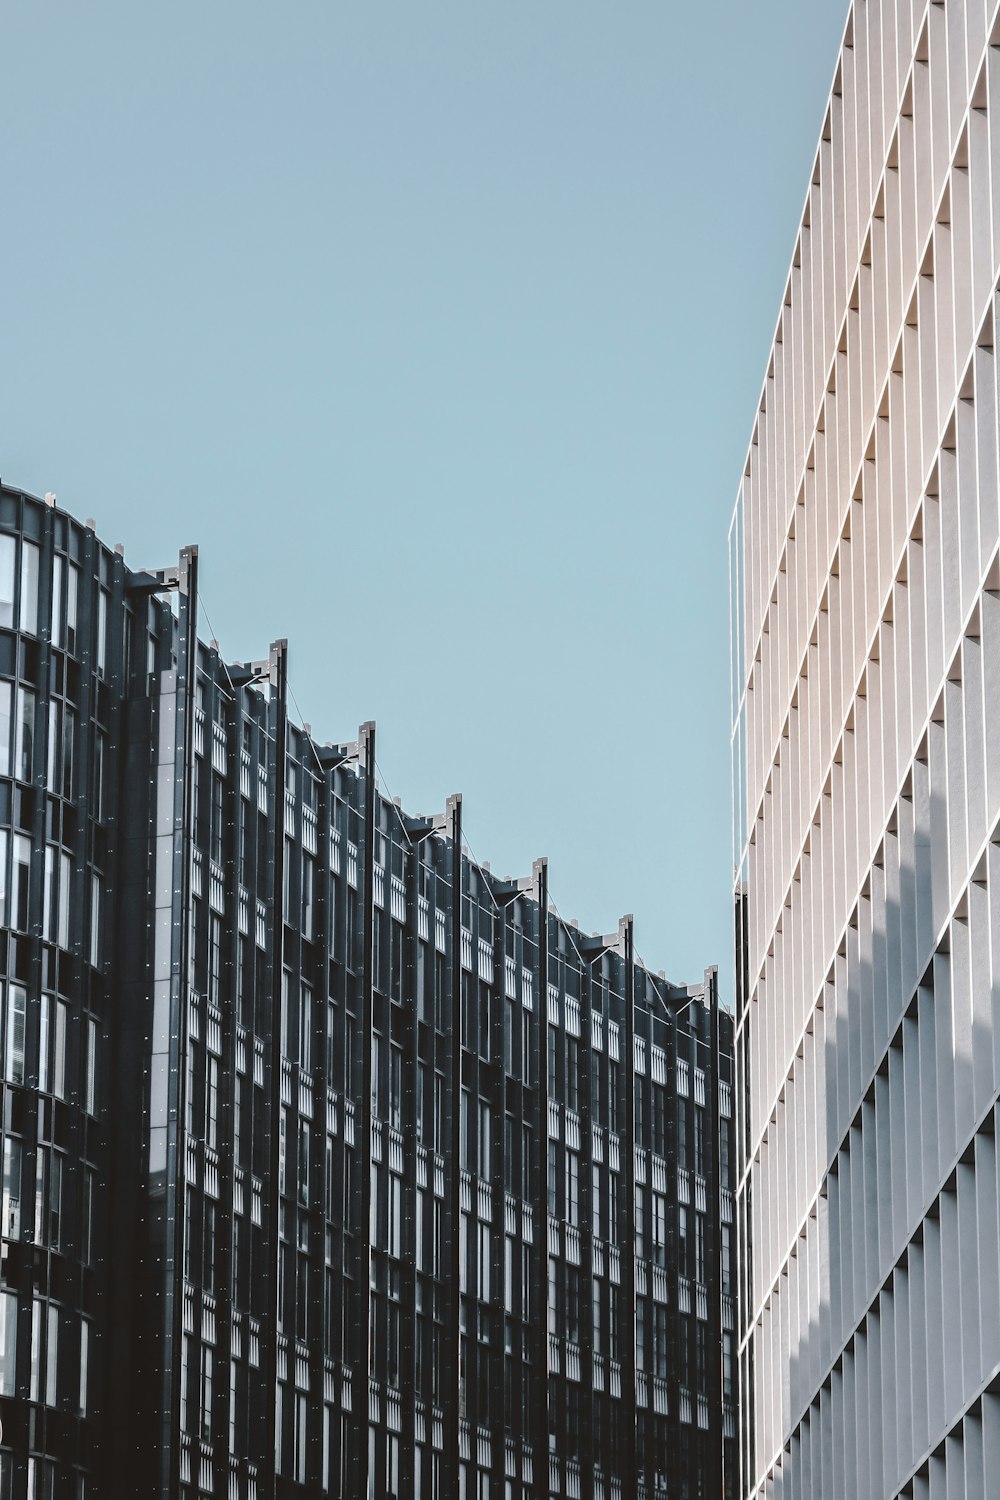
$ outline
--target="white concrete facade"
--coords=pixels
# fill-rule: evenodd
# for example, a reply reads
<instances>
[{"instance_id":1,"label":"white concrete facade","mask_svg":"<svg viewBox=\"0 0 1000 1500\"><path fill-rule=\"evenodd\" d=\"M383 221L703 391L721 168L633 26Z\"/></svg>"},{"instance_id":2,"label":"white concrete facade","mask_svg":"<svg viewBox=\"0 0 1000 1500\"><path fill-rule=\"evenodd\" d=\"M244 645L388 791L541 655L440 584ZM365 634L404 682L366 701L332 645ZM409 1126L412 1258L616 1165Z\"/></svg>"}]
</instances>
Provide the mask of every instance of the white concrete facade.
<instances>
[{"instance_id":1,"label":"white concrete facade","mask_svg":"<svg viewBox=\"0 0 1000 1500\"><path fill-rule=\"evenodd\" d=\"M1000 1223L997 1150L1000 1078L1000 535L996 334L1000 329L1000 25L996 0L855 0L849 17L732 526L735 860L738 893L745 896L735 1058L741 1084L741 1494L795 1500L966 1500L1000 1494Z\"/></svg>"}]
</instances>

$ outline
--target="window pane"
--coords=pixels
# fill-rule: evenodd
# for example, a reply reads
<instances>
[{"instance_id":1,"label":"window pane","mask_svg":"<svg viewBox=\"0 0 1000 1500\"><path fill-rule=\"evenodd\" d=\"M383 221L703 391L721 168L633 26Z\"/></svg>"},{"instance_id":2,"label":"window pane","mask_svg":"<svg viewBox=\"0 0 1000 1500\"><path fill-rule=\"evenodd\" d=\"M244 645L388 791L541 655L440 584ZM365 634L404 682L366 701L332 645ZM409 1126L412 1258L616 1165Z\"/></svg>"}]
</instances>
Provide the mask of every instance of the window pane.
<instances>
[{"instance_id":1,"label":"window pane","mask_svg":"<svg viewBox=\"0 0 1000 1500\"><path fill-rule=\"evenodd\" d=\"M0 1224L0 1233L5 1238L16 1240L20 1238L21 1210L21 1179L22 1149L20 1141L8 1136L4 1141L2 1191L2 1224Z\"/></svg>"},{"instance_id":2,"label":"window pane","mask_svg":"<svg viewBox=\"0 0 1000 1500\"><path fill-rule=\"evenodd\" d=\"M25 541L22 544L21 575L20 621L20 630L33 634L37 632L39 551L35 544Z\"/></svg>"},{"instance_id":3,"label":"window pane","mask_svg":"<svg viewBox=\"0 0 1000 1500\"><path fill-rule=\"evenodd\" d=\"M9 682L0 682L0 775L9 775L10 771L12 687Z\"/></svg>"},{"instance_id":4,"label":"window pane","mask_svg":"<svg viewBox=\"0 0 1000 1500\"><path fill-rule=\"evenodd\" d=\"M14 623L14 608L16 541L12 536L0 536L0 625L12 628Z\"/></svg>"},{"instance_id":5,"label":"window pane","mask_svg":"<svg viewBox=\"0 0 1000 1500\"><path fill-rule=\"evenodd\" d=\"M64 559L57 554L53 560L53 574L51 612L51 638L53 644L60 647L64 646L64 619L62 607L62 601L64 570Z\"/></svg>"},{"instance_id":6,"label":"window pane","mask_svg":"<svg viewBox=\"0 0 1000 1500\"><path fill-rule=\"evenodd\" d=\"M70 563L67 576L66 643L68 650L75 653L77 646L77 606L79 571L76 566Z\"/></svg>"},{"instance_id":7,"label":"window pane","mask_svg":"<svg viewBox=\"0 0 1000 1500\"><path fill-rule=\"evenodd\" d=\"M29 690L18 688L18 723L15 765L16 773L21 780L31 781L33 772L33 755L35 720L35 694Z\"/></svg>"},{"instance_id":8,"label":"window pane","mask_svg":"<svg viewBox=\"0 0 1000 1500\"><path fill-rule=\"evenodd\" d=\"M22 1085L24 1081L24 1055L25 1033L26 993L23 987L12 984L8 986L7 997L6 1056L6 1078L9 1083Z\"/></svg>"},{"instance_id":9,"label":"window pane","mask_svg":"<svg viewBox=\"0 0 1000 1500\"><path fill-rule=\"evenodd\" d=\"M0 1396L10 1397L14 1395L15 1380L16 1335L17 1319L17 1298L15 1293L3 1290L0 1294Z\"/></svg>"}]
</instances>

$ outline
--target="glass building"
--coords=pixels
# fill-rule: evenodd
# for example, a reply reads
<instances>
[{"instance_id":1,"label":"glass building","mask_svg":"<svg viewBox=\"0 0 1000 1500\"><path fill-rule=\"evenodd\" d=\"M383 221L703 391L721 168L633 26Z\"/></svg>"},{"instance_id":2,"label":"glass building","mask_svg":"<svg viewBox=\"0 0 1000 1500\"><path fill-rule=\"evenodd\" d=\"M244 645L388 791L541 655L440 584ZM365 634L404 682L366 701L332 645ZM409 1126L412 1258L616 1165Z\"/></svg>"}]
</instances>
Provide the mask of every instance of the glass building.
<instances>
[{"instance_id":1,"label":"glass building","mask_svg":"<svg viewBox=\"0 0 1000 1500\"><path fill-rule=\"evenodd\" d=\"M0 1494L7 1500L192 1500L335 1496L478 1500L713 1498L732 1491L733 1398L731 1017L719 1007L714 969L696 987L674 986L636 962L630 917L609 937L588 936L553 911L544 861L524 881L503 881L463 852L460 798L437 817L411 817L378 790L372 724L350 744L322 744L288 720L285 642L260 663L229 664L197 638L197 552L158 573L137 572L57 507L0 487L0 794L3 1160L0 1266Z\"/></svg>"},{"instance_id":2,"label":"glass building","mask_svg":"<svg viewBox=\"0 0 1000 1500\"><path fill-rule=\"evenodd\" d=\"M735 852L740 923L736 1047L740 1154L742 1495L746 1497L975 1500L998 1493L1000 1453L1000 1244L997 1145L1000 1069L1000 529L996 345L1000 264L1000 20L996 0L857 0L850 6L732 525Z\"/></svg>"}]
</instances>

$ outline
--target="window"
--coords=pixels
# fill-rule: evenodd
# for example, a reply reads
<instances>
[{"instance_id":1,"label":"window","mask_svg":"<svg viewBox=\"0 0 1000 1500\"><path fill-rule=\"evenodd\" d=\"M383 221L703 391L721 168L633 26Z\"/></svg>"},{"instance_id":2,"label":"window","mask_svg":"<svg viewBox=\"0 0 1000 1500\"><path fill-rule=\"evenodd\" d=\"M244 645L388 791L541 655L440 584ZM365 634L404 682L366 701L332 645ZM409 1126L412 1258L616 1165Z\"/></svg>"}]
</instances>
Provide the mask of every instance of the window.
<instances>
[{"instance_id":1,"label":"window","mask_svg":"<svg viewBox=\"0 0 1000 1500\"><path fill-rule=\"evenodd\" d=\"M385 1500L399 1500L400 1493L399 1464L399 1438L389 1433L387 1437Z\"/></svg>"},{"instance_id":2,"label":"window","mask_svg":"<svg viewBox=\"0 0 1000 1500\"><path fill-rule=\"evenodd\" d=\"M218 865L222 865L223 849L223 782L221 776L214 773L211 777L211 814L210 837L210 857ZM286 842L286 860L289 847Z\"/></svg>"},{"instance_id":3,"label":"window","mask_svg":"<svg viewBox=\"0 0 1000 1500\"><path fill-rule=\"evenodd\" d=\"M489 985L480 982L479 989L478 1043L480 1056L484 1061L489 1062L491 1057L491 1029L490 1006L491 997Z\"/></svg>"},{"instance_id":4,"label":"window","mask_svg":"<svg viewBox=\"0 0 1000 1500\"><path fill-rule=\"evenodd\" d=\"M308 1209L310 1205L310 1126L306 1119L300 1117L298 1131L297 1196L301 1208Z\"/></svg>"},{"instance_id":5,"label":"window","mask_svg":"<svg viewBox=\"0 0 1000 1500\"><path fill-rule=\"evenodd\" d=\"M402 1255L402 1181L396 1174L390 1173L388 1183L388 1206L387 1247L389 1255L398 1261Z\"/></svg>"},{"instance_id":6,"label":"window","mask_svg":"<svg viewBox=\"0 0 1000 1500\"><path fill-rule=\"evenodd\" d=\"M63 557L57 553L53 559L51 611L51 639L53 645L60 647L65 646L64 631L64 618L62 604L63 586L65 566Z\"/></svg>"},{"instance_id":7,"label":"window","mask_svg":"<svg viewBox=\"0 0 1000 1500\"><path fill-rule=\"evenodd\" d=\"M304 855L302 870L302 935L307 941L312 941L314 936L314 912L315 868L313 860Z\"/></svg>"},{"instance_id":8,"label":"window","mask_svg":"<svg viewBox=\"0 0 1000 1500\"><path fill-rule=\"evenodd\" d=\"M390 1126L399 1131L402 1127L402 1052L399 1047L389 1046L389 1081L388 1118Z\"/></svg>"},{"instance_id":9,"label":"window","mask_svg":"<svg viewBox=\"0 0 1000 1500\"><path fill-rule=\"evenodd\" d=\"M89 1324L86 1319L81 1319L80 1328L79 1388L78 1402L80 1414L86 1416L88 1409L89 1343Z\"/></svg>"},{"instance_id":10,"label":"window","mask_svg":"<svg viewBox=\"0 0 1000 1500\"><path fill-rule=\"evenodd\" d=\"M6 776L10 774L11 762L11 730L12 684L3 680L0 684L0 775Z\"/></svg>"},{"instance_id":11,"label":"window","mask_svg":"<svg viewBox=\"0 0 1000 1500\"><path fill-rule=\"evenodd\" d=\"M14 538L4 534L0 539L0 626L13 629L14 621L16 542Z\"/></svg>"},{"instance_id":12,"label":"window","mask_svg":"<svg viewBox=\"0 0 1000 1500\"><path fill-rule=\"evenodd\" d=\"M0 1226L0 1234L7 1239L16 1240L20 1238L21 1220L21 1192L22 1146L18 1139L8 1136L4 1138L2 1178L2 1222Z\"/></svg>"},{"instance_id":13,"label":"window","mask_svg":"<svg viewBox=\"0 0 1000 1500\"><path fill-rule=\"evenodd\" d=\"M62 1156L54 1150L50 1152L47 1215L47 1238L50 1248L57 1251L62 1248L61 1232L63 1220L62 1210L64 1174Z\"/></svg>"},{"instance_id":14,"label":"window","mask_svg":"<svg viewBox=\"0 0 1000 1500\"><path fill-rule=\"evenodd\" d=\"M72 865L70 855L60 851L59 865L58 918L57 922L56 939L58 946L66 952L69 948L69 920Z\"/></svg>"},{"instance_id":15,"label":"window","mask_svg":"<svg viewBox=\"0 0 1000 1500\"><path fill-rule=\"evenodd\" d=\"M527 1010L522 1010L522 1049L521 1053L522 1069L522 1081L525 1087L531 1087L533 1083L531 1037L531 1012Z\"/></svg>"},{"instance_id":16,"label":"window","mask_svg":"<svg viewBox=\"0 0 1000 1500\"><path fill-rule=\"evenodd\" d=\"M654 1374L660 1378L666 1378L668 1373L668 1321L667 1317L668 1309L664 1306L657 1304L654 1307Z\"/></svg>"},{"instance_id":17,"label":"window","mask_svg":"<svg viewBox=\"0 0 1000 1500\"><path fill-rule=\"evenodd\" d=\"M0 1291L0 1396L13 1397L15 1390L16 1335L17 1327L17 1294L10 1291Z\"/></svg>"},{"instance_id":18,"label":"window","mask_svg":"<svg viewBox=\"0 0 1000 1500\"><path fill-rule=\"evenodd\" d=\"M661 1156L665 1155L666 1147L666 1089L661 1085L654 1083L652 1087L652 1151Z\"/></svg>"},{"instance_id":19,"label":"window","mask_svg":"<svg viewBox=\"0 0 1000 1500\"><path fill-rule=\"evenodd\" d=\"M44 1305L40 1297L34 1296L32 1304L32 1313L29 1384L30 1400L34 1402L40 1402L42 1398L42 1378L44 1366Z\"/></svg>"},{"instance_id":20,"label":"window","mask_svg":"<svg viewBox=\"0 0 1000 1500\"><path fill-rule=\"evenodd\" d=\"M295 1479L298 1484L306 1484L307 1432L307 1397L305 1393L297 1391L295 1395L294 1448L293 1462Z\"/></svg>"},{"instance_id":21,"label":"window","mask_svg":"<svg viewBox=\"0 0 1000 1500\"><path fill-rule=\"evenodd\" d=\"M300 988L298 1054L299 1067L304 1072L311 1073L313 1058L313 992L310 986L302 984Z\"/></svg>"},{"instance_id":22,"label":"window","mask_svg":"<svg viewBox=\"0 0 1000 1500\"><path fill-rule=\"evenodd\" d=\"M20 604L19 619L20 629L26 633L37 634L38 598L39 550L36 545L26 540L22 542Z\"/></svg>"},{"instance_id":23,"label":"window","mask_svg":"<svg viewBox=\"0 0 1000 1500\"><path fill-rule=\"evenodd\" d=\"M548 1261L548 1288L547 1295L548 1329L550 1335L558 1336L558 1296L557 1261L549 1256Z\"/></svg>"},{"instance_id":24,"label":"window","mask_svg":"<svg viewBox=\"0 0 1000 1500\"><path fill-rule=\"evenodd\" d=\"M601 1239L606 1238L604 1227L602 1210L601 1171L599 1165L595 1164L592 1169L592 1211L593 1233L596 1238Z\"/></svg>"},{"instance_id":25,"label":"window","mask_svg":"<svg viewBox=\"0 0 1000 1500\"><path fill-rule=\"evenodd\" d=\"M572 1227L579 1227L579 1154L573 1151L566 1151L566 1223Z\"/></svg>"},{"instance_id":26,"label":"window","mask_svg":"<svg viewBox=\"0 0 1000 1500\"><path fill-rule=\"evenodd\" d=\"M94 1168L83 1167L83 1208L81 1224L81 1258L84 1264L94 1264Z\"/></svg>"},{"instance_id":27,"label":"window","mask_svg":"<svg viewBox=\"0 0 1000 1500\"><path fill-rule=\"evenodd\" d=\"M208 997L210 1002L217 1007L221 1007L222 937L222 919L214 912L210 915L209 924L208 970Z\"/></svg>"},{"instance_id":28,"label":"window","mask_svg":"<svg viewBox=\"0 0 1000 1500\"><path fill-rule=\"evenodd\" d=\"M97 1064L98 1036L97 1021L87 1017L86 1026L85 1074L84 1085L84 1106L86 1113L93 1117L97 1116Z\"/></svg>"},{"instance_id":29,"label":"window","mask_svg":"<svg viewBox=\"0 0 1000 1500\"><path fill-rule=\"evenodd\" d=\"M557 1171L557 1148L556 1143L550 1140L548 1144L547 1173L548 1205L548 1211L551 1216L556 1216L558 1212Z\"/></svg>"},{"instance_id":30,"label":"window","mask_svg":"<svg viewBox=\"0 0 1000 1500\"><path fill-rule=\"evenodd\" d=\"M52 845L47 845L44 852L43 911L42 934L45 941L51 943L54 939L54 927L56 911L56 851Z\"/></svg>"},{"instance_id":31,"label":"window","mask_svg":"<svg viewBox=\"0 0 1000 1500\"><path fill-rule=\"evenodd\" d=\"M97 671L103 675L106 669L107 659L108 615L108 595L101 589L98 594L96 653L96 661Z\"/></svg>"},{"instance_id":32,"label":"window","mask_svg":"<svg viewBox=\"0 0 1000 1500\"><path fill-rule=\"evenodd\" d=\"M209 1345L203 1343L201 1349L200 1388L200 1433L202 1441L210 1442L212 1438L213 1376L214 1370L214 1349Z\"/></svg>"},{"instance_id":33,"label":"window","mask_svg":"<svg viewBox=\"0 0 1000 1500\"><path fill-rule=\"evenodd\" d=\"M63 710L62 742L61 795L69 801L73 797L76 729L76 716L73 710L67 706Z\"/></svg>"},{"instance_id":34,"label":"window","mask_svg":"<svg viewBox=\"0 0 1000 1500\"><path fill-rule=\"evenodd\" d=\"M17 742L15 756L15 768L17 776L24 781L31 781L33 773L33 760L36 702L34 692L23 687L18 687Z\"/></svg>"},{"instance_id":35,"label":"window","mask_svg":"<svg viewBox=\"0 0 1000 1500\"><path fill-rule=\"evenodd\" d=\"M513 1076L515 1070L514 1065L516 1010L515 1002L510 996L506 996L504 1007L504 1069L507 1074Z\"/></svg>"},{"instance_id":36,"label":"window","mask_svg":"<svg viewBox=\"0 0 1000 1500\"><path fill-rule=\"evenodd\" d=\"M68 568L67 579L66 632L66 647L72 653L76 653L77 647L78 601L79 569L71 563Z\"/></svg>"},{"instance_id":37,"label":"window","mask_svg":"<svg viewBox=\"0 0 1000 1500\"><path fill-rule=\"evenodd\" d=\"M379 1117L379 1088L381 1064L381 1038L377 1033L373 1033L371 1039L371 1112L373 1117Z\"/></svg>"},{"instance_id":38,"label":"window","mask_svg":"<svg viewBox=\"0 0 1000 1500\"><path fill-rule=\"evenodd\" d=\"M470 1114L471 1102L468 1090L463 1089L461 1095L460 1120L460 1166L466 1170L472 1171L470 1133Z\"/></svg>"},{"instance_id":39,"label":"window","mask_svg":"<svg viewBox=\"0 0 1000 1500\"><path fill-rule=\"evenodd\" d=\"M488 1102L481 1099L479 1103L478 1167L478 1174L481 1179L488 1181L491 1176L491 1110Z\"/></svg>"},{"instance_id":40,"label":"window","mask_svg":"<svg viewBox=\"0 0 1000 1500\"><path fill-rule=\"evenodd\" d=\"M554 1027L549 1026L547 1033L547 1089L549 1097L556 1097L557 1064L556 1059L556 1032Z\"/></svg>"},{"instance_id":41,"label":"window","mask_svg":"<svg viewBox=\"0 0 1000 1500\"><path fill-rule=\"evenodd\" d=\"M481 1302L490 1302L490 1275L491 1260L490 1249L490 1233L488 1224L480 1222L478 1226L478 1297Z\"/></svg>"},{"instance_id":42,"label":"window","mask_svg":"<svg viewBox=\"0 0 1000 1500\"><path fill-rule=\"evenodd\" d=\"M646 1330L647 1318L646 1301L642 1298L637 1298L635 1309L635 1329L636 1369L641 1372L647 1369L647 1334Z\"/></svg>"},{"instance_id":43,"label":"window","mask_svg":"<svg viewBox=\"0 0 1000 1500\"><path fill-rule=\"evenodd\" d=\"M353 1098L354 1056L356 1043L355 1038L356 1031L354 1018L350 1016L344 1017L343 1081L344 1093L347 1098Z\"/></svg>"},{"instance_id":44,"label":"window","mask_svg":"<svg viewBox=\"0 0 1000 1500\"><path fill-rule=\"evenodd\" d=\"M52 1002L50 995L44 994L40 997L39 1006L39 1038L38 1087L41 1092L49 1092L49 1046L50 1014Z\"/></svg>"},{"instance_id":45,"label":"window","mask_svg":"<svg viewBox=\"0 0 1000 1500\"><path fill-rule=\"evenodd\" d=\"M295 1055L291 1028L293 1023L290 1002L290 991L291 977L288 970L284 968L281 979L280 1020L281 1026L281 1054L290 1061Z\"/></svg>"},{"instance_id":46,"label":"window","mask_svg":"<svg viewBox=\"0 0 1000 1500\"><path fill-rule=\"evenodd\" d=\"M219 1066L218 1060L213 1054L207 1054L205 1068L205 1142L209 1148L216 1149L218 1145L218 1088Z\"/></svg>"},{"instance_id":47,"label":"window","mask_svg":"<svg viewBox=\"0 0 1000 1500\"><path fill-rule=\"evenodd\" d=\"M581 1280L579 1268L573 1265L566 1265L566 1338L574 1343L580 1343L581 1305Z\"/></svg>"},{"instance_id":48,"label":"window","mask_svg":"<svg viewBox=\"0 0 1000 1500\"><path fill-rule=\"evenodd\" d=\"M216 1240L216 1204L207 1198L204 1202L203 1215L202 1260L202 1285L205 1292L213 1295L215 1290Z\"/></svg>"},{"instance_id":49,"label":"window","mask_svg":"<svg viewBox=\"0 0 1000 1500\"><path fill-rule=\"evenodd\" d=\"M93 871L91 878L90 962L92 967L97 968L101 967L102 903L102 883L101 876Z\"/></svg>"},{"instance_id":50,"label":"window","mask_svg":"<svg viewBox=\"0 0 1000 1500\"><path fill-rule=\"evenodd\" d=\"M656 1265L665 1267L666 1261L667 1230L666 1225L666 1197L662 1194L654 1192L652 1196L653 1218L653 1258ZM681 1208L680 1213L686 1212ZM684 1268L682 1263L682 1272Z\"/></svg>"},{"instance_id":51,"label":"window","mask_svg":"<svg viewBox=\"0 0 1000 1500\"><path fill-rule=\"evenodd\" d=\"M29 923L29 892L31 845L29 840L23 835L15 834L13 840L14 857L11 911L12 926L21 931L27 931Z\"/></svg>"},{"instance_id":52,"label":"window","mask_svg":"<svg viewBox=\"0 0 1000 1500\"><path fill-rule=\"evenodd\" d=\"M8 1083L23 1086L25 1079L25 1045L26 991L21 985L9 984L7 991L6 1053L5 1076Z\"/></svg>"},{"instance_id":53,"label":"window","mask_svg":"<svg viewBox=\"0 0 1000 1500\"><path fill-rule=\"evenodd\" d=\"M603 1310L601 1282L596 1278L593 1283L593 1353L600 1354L604 1353L603 1336Z\"/></svg>"},{"instance_id":54,"label":"window","mask_svg":"<svg viewBox=\"0 0 1000 1500\"><path fill-rule=\"evenodd\" d=\"M579 1109L579 1040L574 1036L567 1036L566 1044L567 1050L566 1077L566 1099L567 1107L576 1113Z\"/></svg>"}]
</instances>

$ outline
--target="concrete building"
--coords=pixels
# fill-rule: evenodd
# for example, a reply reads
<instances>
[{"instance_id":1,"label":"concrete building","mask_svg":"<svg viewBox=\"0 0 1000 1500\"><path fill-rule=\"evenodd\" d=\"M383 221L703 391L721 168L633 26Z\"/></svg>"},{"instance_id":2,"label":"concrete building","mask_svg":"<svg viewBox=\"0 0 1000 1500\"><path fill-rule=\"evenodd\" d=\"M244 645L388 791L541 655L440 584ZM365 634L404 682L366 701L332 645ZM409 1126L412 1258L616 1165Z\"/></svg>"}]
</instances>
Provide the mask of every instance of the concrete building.
<instances>
[{"instance_id":1,"label":"concrete building","mask_svg":"<svg viewBox=\"0 0 1000 1500\"><path fill-rule=\"evenodd\" d=\"M996 0L858 0L851 6L733 520L733 748L739 967L736 1050L740 1095L742 1495L820 1500L992 1496L1000 1482L1000 1236L996 1142L1000 1043L1000 586L998 487L997 283L1000 266L1000 36Z\"/></svg>"},{"instance_id":2,"label":"concrete building","mask_svg":"<svg viewBox=\"0 0 1000 1500\"><path fill-rule=\"evenodd\" d=\"M714 969L696 987L674 986L636 962L629 917L608 937L587 935L555 913L543 861L525 881L503 881L463 852L460 798L435 817L409 817L377 787L374 725L348 745L321 744L289 720L285 643L256 664L228 663L197 639L197 553L158 573L139 572L57 508L0 486L0 815L3 1171L0 1246L0 1495L5 1500L277 1500L320 1495L431 1500L624 1500L721 1495L723 1453L735 1447L733 1406L731 1018L719 1008Z\"/></svg>"}]
</instances>

